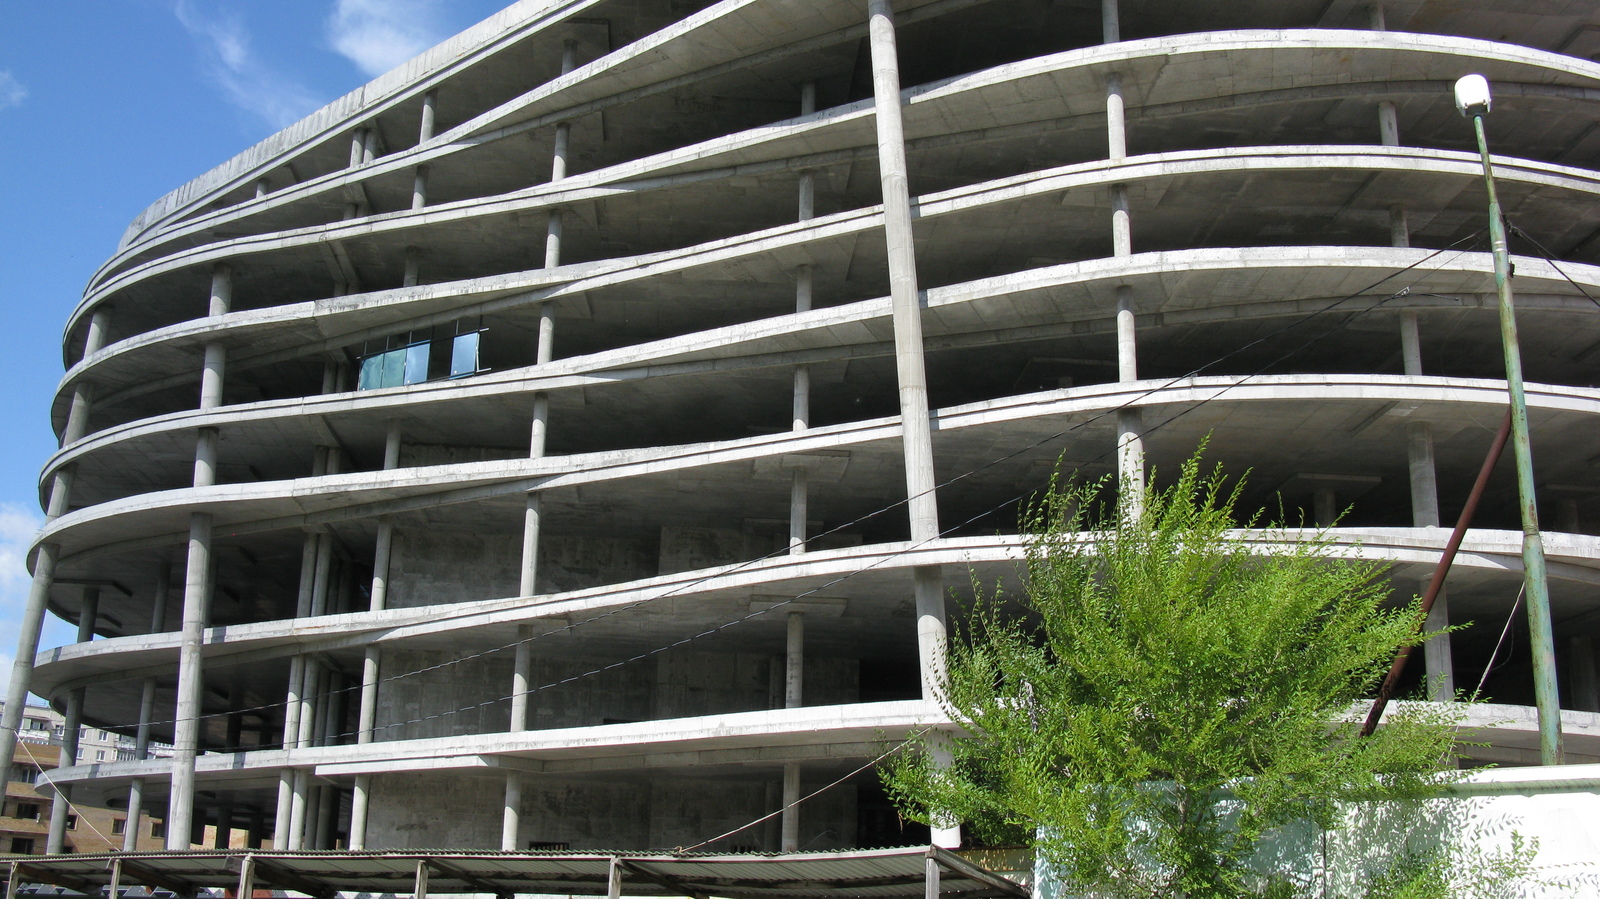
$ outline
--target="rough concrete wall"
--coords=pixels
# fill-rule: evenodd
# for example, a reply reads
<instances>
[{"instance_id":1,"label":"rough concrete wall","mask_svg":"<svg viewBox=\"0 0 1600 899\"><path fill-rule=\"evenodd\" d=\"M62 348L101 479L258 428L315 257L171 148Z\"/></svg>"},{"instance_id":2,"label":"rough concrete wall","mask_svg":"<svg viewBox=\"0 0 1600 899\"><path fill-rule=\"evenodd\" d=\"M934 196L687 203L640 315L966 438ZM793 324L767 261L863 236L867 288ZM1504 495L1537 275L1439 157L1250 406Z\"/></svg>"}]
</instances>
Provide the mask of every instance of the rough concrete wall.
<instances>
[{"instance_id":1,"label":"rough concrete wall","mask_svg":"<svg viewBox=\"0 0 1600 899\"><path fill-rule=\"evenodd\" d=\"M408 773L374 776L369 800L368 849L454 848L499 850L504 797L504 780L496 777L452 775L420 775Z\"/></svg>"},{"instance_id":2,"label":"rough concrete wall","mask_svg":"<svg viewBox=\"0 0 1600 899\"><path fill-rule=\"evenodd\" d=\"M768 779L744 775L734 778L635 775L612 779L592 778L577 780L530 775L524 786L519 848L527 848L530 843L566 844L573 850L647 850L689 846L741 826L775 808ZM371 800L369 849L457 848L499 848L505 782L498 775L403 775L375 776ZM810 851L852 846L856 836L856 800L854 787L845 785L812 798L801 808L801 845ZM766 849L775 835L759 825L708 848ZM832 780L820 774L815 778L803 778L803 791L809 793ZM775 784L781 775L773 770L771 779Z\"/></svg>"},{"instance_id":3,"label":"rough concrete wall","mask_svg":"<svg viewBox=\"0 0 1600 899\"><path fill-rule=\"evenodd\" d=\"M497 732L509 729L509 696L512 680L512 656L505 652L434 669L459 655L451 652L391 651L384 653L382 675L386 680L381 687L377 711L375 739L382 741ZM408 672L422 672L411 676L398 677Z\"/></svg>"},{"instance_id":4,"label":"rough concrete wall","mask_svg":"<svg viewBox=\"0 0 1600 899\"><path fill-rule=\"evenodd\" d=\"M542 592L561 592L588 588L651 577L658 573L655 547L642 540L544 535L540 545L538 575L538 589Z\"/></svg>"},{"instance_id":5,"label":"rough concrete wall","mask_svg":"<svg viewBox=\"0 0 1600 899\"><path fill-rule=\"evenodd\" d=\"M421 530L405 530L397 533L391 559L388 607L405 608L516 596L520 579L520 537L516 535L474 535Z\"/></svg>"},{"instance_id":6,"label":"rough concrete wall","mask_svg":"<svg viewBox=\"0 0 1600 899\"><path fill-rule=\"evenodd\" d=\"M568 683L556 685L560 681L601 667L596 661L541 657L535 642L532 677L532 686L557 685L537 690L529 698L530 729L547 729L649 720L654 676L652 667L644 664L625 665Z\"/></svg>"},{"instance_id":7,"label":"rough concrete wall","mask_svg":"<svg viewBox=\"0 0 1600 899\"><path fill-rule=\"evenodd\" d=\"M392 557L388 605L394 609L516 596L520 585L521 550L520 534L467 534L418 530L398 531ZM651 577L656 574L655 548L641 540L547 535L541 540L538 587L542 594L577 590Z\"/></svg>"},{"instance_id":8,"label":"rough concrete wall","mask_svg":"<svg viewBox=\"0 0 1600 899\"><path fill-rule=\"evenodd\" d=\"M665 526L661 530L659 557L659 572L665 574L693 570L758 558L771 552L775 546L771 538L728 528L686 527Z\"/></svg>"},{"instance_id":9,"label":"rough concrete wall","mask_svg":"<svg viewBox=\"0 0 1600 899\"><path fill-rule=\"evenodd\" d=\"M684 717L782 707L783 671L782 658L768 654L677 651L657 656L652 718ZM856 660L819 657L805 660L803 694L805 705L824 705L856 701L859 695L859 664Z\"/></svg>"},{"instance_id":10,"label":"rough concrete wall","mask_svg":"<svg viewBox=\"0 0 1600 899\"><path fill-rule=\"evenodd\" d=\"M766 709L782 705L782 665L773 665L774 657L761 653L704 653L680 648L650 661L636 662L566 683L559 682L598 669L605 661L579 661L533 653L533 694L527 702L531 729L573 728ZM455 666L405 680L419 682L407 693L394 693L398 701L408 702L422 713L439 701L433 694L454 691L450 701L465 705L505 696L510 690L510 668L500 664L481 677L453 672ZM861 667L855 659L816 659L805 661L805 705L828 705L859 701ZM407 736L425 736L412 730L435 725L413 725ZM463 685L468 679L478 681L473 689ZM493 705L497 721L502 704ZM389 692L380 704L389 707ZM419 717L407 711L404 718Z\"/></svg>"}]
</instances>

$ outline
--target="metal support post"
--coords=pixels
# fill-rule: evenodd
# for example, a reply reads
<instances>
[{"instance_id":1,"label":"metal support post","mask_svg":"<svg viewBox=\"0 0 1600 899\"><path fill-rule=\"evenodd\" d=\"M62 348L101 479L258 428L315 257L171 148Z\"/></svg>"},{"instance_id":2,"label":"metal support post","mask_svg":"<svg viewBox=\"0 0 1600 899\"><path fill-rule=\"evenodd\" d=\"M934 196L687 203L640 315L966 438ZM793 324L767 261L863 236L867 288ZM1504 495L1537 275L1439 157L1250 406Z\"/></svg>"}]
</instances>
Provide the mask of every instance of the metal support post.
<instances>
[{"instance_id":1,"label":"metal support post","mask_svg":"<svg viewBox=\"0 0 1600 899\"><path fill-rule=\"evenodd\" d=\"M1510 263L1505 224L1496 189L1483 118L1488 111L1487 83L1482 104L1462 103L1462 83L1457 84L1458 105L1472 120L1481 158L1489 204L1489 221L1507 384L1512 414L1512 443L1516 467L1523 536L1523 558L1536 702L1539 720L1541 764L1562 765L1563 755L1559 692L1555 662L1554 641L1544 552L1539 522L1521 358L1510 277Z\"/></svg>"}]
</instances>

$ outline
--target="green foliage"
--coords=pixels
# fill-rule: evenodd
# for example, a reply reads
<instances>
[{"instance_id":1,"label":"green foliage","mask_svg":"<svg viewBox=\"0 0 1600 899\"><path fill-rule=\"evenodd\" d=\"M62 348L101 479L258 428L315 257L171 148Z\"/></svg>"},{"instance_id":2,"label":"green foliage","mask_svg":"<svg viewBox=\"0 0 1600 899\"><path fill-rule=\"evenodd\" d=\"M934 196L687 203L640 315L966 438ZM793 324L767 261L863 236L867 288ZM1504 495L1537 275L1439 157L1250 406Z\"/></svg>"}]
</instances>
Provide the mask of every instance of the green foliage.
<instances>
[{"instance_id":1,"label":"green foliage","mask_svg":"<svg viewBox=\"0 0 1600 899\"><path fill-rule=\"evenodd\" d=\"M1294 894L1294 872L1262 871L1260 846L1286 827L1337 827L1341 802L1419 796L1452 759L1453 722L1436 709L1397 706L1372 738L1361 739L1352 709L1376 687L1398 646L1420 644L1420 605L1389 606L1383 566L1344 555L1323 536L1290 540L1274 525L1242 537L1234 513L1239 494L1217 470L1204 472L1197 456L1184 465L1172 487L1149 493L1142 512L1123 504L1104 515L1103 485L1053 487L1026 515L1028 592L1024 598L985 593L950 640L946 707L971 738L915 744L886 764L882 777L902 812L919 821L962 820L982 839L1028 841L1066 878L1072 892L1105 896L1221 897ZM1101 530L1086 530L1098 513Z\"/></svg>"}]
</instances>

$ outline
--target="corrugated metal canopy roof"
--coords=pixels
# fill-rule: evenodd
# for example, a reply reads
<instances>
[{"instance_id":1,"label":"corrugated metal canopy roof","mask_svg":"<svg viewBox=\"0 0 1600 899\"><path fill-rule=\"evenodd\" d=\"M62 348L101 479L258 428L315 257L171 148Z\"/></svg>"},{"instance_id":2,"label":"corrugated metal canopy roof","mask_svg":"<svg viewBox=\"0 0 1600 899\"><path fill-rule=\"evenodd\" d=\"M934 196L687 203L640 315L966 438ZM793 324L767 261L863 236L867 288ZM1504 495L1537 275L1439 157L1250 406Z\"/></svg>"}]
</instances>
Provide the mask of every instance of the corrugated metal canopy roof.
<instances>
[{"instance_id":1,"label":"corrugated metal canopy roof","mask_svg":"<svg viewBox=\"0 0 1600 899\"><path fill-rule=\"evenodd\" d=\"M410 893L418 891L418 866L426 868L426 894L472 893L506 895L517 893L607 895L613 865L620 875L621 896L714 896L735 899L794 899L798 897L902 897L926 895L928 869L937 870L939 895L957 897L1029 897L1029 890L943 849L913 848L772 855L750 854L730 855L435 851L352 851L280 852L243 850L13 857L9 860L15 880L40 881L92 893L118 879L119 884L165 888L186 896L203 887L237 888L246 866L253 870L253 885L329 897L335 892Z\"/></svg>"}]
</instances>

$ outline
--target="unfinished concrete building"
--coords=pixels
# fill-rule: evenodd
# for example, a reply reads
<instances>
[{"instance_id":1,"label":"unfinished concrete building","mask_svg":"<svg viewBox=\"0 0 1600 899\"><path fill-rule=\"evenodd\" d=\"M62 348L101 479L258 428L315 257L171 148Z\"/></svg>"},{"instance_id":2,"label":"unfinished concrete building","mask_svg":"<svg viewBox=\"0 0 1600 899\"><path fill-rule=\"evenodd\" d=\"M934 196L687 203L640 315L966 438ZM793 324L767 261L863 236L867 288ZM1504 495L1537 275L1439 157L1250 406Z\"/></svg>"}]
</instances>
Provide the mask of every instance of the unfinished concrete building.
<instances>
[{"instance_id":1,"label":"unfinished concrete building","mask_svg":"<svg viewBox=\"0 0 1600 899\"><path fill-rule=\"evenodd\" d=\"M68 321L54 419L63 447L43 468L32 609L80 622L80 642L37 655L25 631L18 678L85 725L175 743L175 757L78 765L55 775L80 794L167 818L173 846L218 821L284 847L618 848L803 849L911 844L867 765L883 746L943 717L924 696L950 597L1016 574L1018 499L1041 487L1057 464L1131 484L1186 457L1209 432L1211 457L1251 476L1247 502L1299 508L1368 555L1392 561L1395 589L1411 593L1433 565L1506 404L1480 164L1449 87L1463 73L1484 73L1498 93L1489 132L1510 220L1560 262L1518 237L1516 278L1571 761L1600 761L1593 638L1600 625L1600 544L1593 535L1600 328L1600 175L1600 12L1592 2L1266 0L824 0L526 0L168 194L135 221ZM1434 692L1485 684L1485 761L1535 759L1514 481L1504 472L1492 484L1436 617L1474 624L1427 651Z\"/></svg>"}]
</instances>

